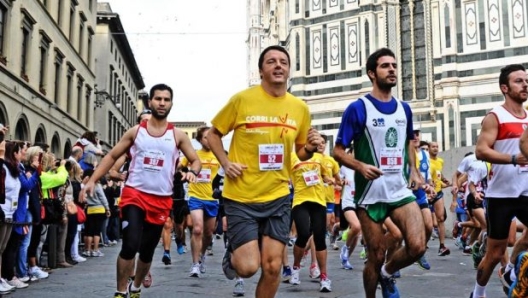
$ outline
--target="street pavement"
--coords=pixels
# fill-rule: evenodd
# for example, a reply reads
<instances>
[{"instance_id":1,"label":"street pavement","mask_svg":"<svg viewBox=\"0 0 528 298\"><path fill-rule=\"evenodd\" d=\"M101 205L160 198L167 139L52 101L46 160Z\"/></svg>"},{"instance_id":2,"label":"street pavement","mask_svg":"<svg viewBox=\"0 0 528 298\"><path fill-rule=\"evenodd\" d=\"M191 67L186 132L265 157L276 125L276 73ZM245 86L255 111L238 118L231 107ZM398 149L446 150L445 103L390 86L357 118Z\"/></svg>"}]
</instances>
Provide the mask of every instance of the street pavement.
<instances>
[{"instance_id":1,"label":"street pavement","mask_svg":"<svg viewBox=\"0 0 528 298\"><path fill-rule=\"evenodd\" d=\"M453 239L448 239L447 244L451 251L451 255L444 257L437 256L438 240L429 241L429 249L426 255L432 267L429 271L423 270L416 264L402 270L402 277L396 280L402 297L409 298L418 297L439 298L468 297L474 286L476 272L473 268L471 256L465 256L454 244ZM142 289L142 297L231 297L234 281L227 280L222 273L221 260L223 255L222 240L217 240L214 246L214 256L209 256L206 261L207 271L201 278L193 278L188 276L191 263L191 252L181 255L177 255L174 243L171 251L172 265L166 266L161 262L163 251L162 246L158 245L151 270L153 277L153 286L147 289ZM45 280L31 283L27 289L20 289L6 297L22 297L45 298L68 297L112 297L115 290L115 268L116 258L120 248L120 243L116 246L102 248L105 257L92 258L69 269L54 269L49 278ZM328 274L332 282L332 293L320 293L318 280L309 279L307 266L301 269L301 284L296 286L285 283L280 285L277 297L349 297L360 298L365 297L362 286L362 278L363 260L359 259L360 245L354 253L351 260L354 270L341 269L338 251L330 250L328 256ZM488 285L487 296L491 298L506 297L502 290L500 282L495 271ZM255 274L257 275L245 281L246 297L253 297L260 273ZM288 247L291 265L292 259L292 248ZM378 289L378 298L382 294Z\"/></svg>"}]
</instances>

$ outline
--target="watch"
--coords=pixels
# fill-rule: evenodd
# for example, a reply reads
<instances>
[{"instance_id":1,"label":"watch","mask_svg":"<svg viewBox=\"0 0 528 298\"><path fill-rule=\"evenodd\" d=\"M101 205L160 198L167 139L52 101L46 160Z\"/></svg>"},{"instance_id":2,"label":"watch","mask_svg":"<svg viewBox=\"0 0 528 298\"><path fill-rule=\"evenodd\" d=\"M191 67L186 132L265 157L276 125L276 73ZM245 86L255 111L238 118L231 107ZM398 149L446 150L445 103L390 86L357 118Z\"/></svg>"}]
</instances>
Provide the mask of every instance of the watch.
<instances>
[{"instance_id":1,"label":"watch","mask_svg":"<svg viewBox=\"0 0 528 298\"><path fill-rule=\"evenodd\" d=\"M197 177L198 177L198 175L195 171L191 170L188 171L192 173Z\"/></svg>"}]
</instances>

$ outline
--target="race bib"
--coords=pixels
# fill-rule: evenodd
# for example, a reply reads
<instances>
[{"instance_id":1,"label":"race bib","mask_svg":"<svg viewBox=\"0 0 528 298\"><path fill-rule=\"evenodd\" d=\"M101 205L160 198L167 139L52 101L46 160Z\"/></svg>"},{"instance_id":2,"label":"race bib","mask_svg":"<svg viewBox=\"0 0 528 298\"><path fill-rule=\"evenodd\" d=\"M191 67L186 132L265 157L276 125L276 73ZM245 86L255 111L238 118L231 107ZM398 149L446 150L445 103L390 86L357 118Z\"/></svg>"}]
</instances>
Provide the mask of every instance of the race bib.
<instances>
[{"instance_id":1,"label":"race bib","mask_svg":"<svg viewBox=\"0 0 528 298\"><path fill-rule=\"evenodd\" d=\"M264 144L259 146L259 169L262 171L270 171L281 170L283 169L284 155L284 144Z\"/></svg>"},{"instance_id":2,"label":"race bib","mask_svg":"<svg viewBox=\"0 0 528 298\"><path fill-rule=\"evenodd\" d=\"M196 182L199 183L207 183L211 182L211 169L203 169L203 167L199 174L196 178Z\"/></svg>"},{"instance_id":3,"label":"race bib","mask_svg":"<svg viewBox=\"0 0 528 298\"><path fill-rule=\"evenodd\" d=\"M313 170L314 171L303 172L303 177L306 185L308 186L312 186L316 185L320 183L320 179L317 171Z\"/></svg>"},{"instance_id":4,"label":"race bib","mask_svg":"<svg viewBox=\"0 0 528 298\"><path fill-rule=\"evenodd\" d=\"M519 174L523 174L528 173L528 165L522 165L524 166L519 165L518 168L518 172Z\"/></svg>"},{"instance_id":5,"label":"race bib","mask_svg":"<svg viewBox=\"0 0 528 298\"><path fill-rule=\"evenodd\" d=\"M394 148L382 148L380 152L380 169L385 173L397 173L402 171L403 161L403 154L402 149Z\"/></svg>"},{"instance_id":6,"label":"race bib","mask_svg":"<svg viewBox=\"0 0 528 298\"><path fill-rule=\"evenodd\" d=\"M143 165L143 169L148 171L155 172L160 172L163 167L164 163L165 156L164 152L158 151L149 151L145 153Z\"/></svg>"}]
</instances>

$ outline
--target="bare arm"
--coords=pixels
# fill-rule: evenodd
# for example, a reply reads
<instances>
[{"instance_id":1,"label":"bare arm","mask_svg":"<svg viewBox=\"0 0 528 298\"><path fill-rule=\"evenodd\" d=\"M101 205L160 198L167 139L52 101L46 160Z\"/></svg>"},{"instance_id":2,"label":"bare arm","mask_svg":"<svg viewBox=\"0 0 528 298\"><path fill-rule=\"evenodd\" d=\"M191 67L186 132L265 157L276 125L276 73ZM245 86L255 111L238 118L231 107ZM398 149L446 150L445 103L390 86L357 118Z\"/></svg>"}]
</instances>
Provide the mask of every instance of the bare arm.
<instances>
[{"instance_id":1,"label":"bare arm","mask_svg":"<svg viewBox=\"0 0 528 298\"><path fill-rule=\"evenodd\" d=\"M306 143L302 144L295 144L295 150L297 155L301 161L304 161L309 159L313 157L313 153L318 150L317 149L319 145L322 141L322 138L320 134L316 129L312 128L310 128L308 132Z\"/></svg>"},{"instance_id":2,"label":"bare arm","mask_svg":"<svg viewBox=\"0 0 528 298\"><path fill-rule=\"evenodd\" d=\"M201 170L201 163L196 153L188 136L179 129L175 129L175 132L177 139L179 142L178 146L183 153L186 157L190 165L188 166L189 170L195 173L199 173Z\"/></svg>"},{"instance_id":3,"label":"bare arm","mask_svg":"<svg viewBox=\"0 0 528 298\"><path fill-rule=\"evenodd\" d=\"M124 173L120 173L120 170L121 168L124 164L126 160L126 155L124 154L120 157L119 157L111 168L109 172L109 174L110 178L111 178L118 181L124 181L126 176Z\"/></svg>"},{"instance_id":4,"label":"bare arm","mask_svg":"<svg viewBox=\"0 0 528 298\"><path fill-rule=\"evenodd\" d=\"M334 148L334 157L336 161L349 168L359 172L367 179L372 180L376 179L382 175L384 175L382 171L374 166L366 164L355 159L354 155L346 154L345 147L341 144L337 144Z\"/></svg>"},{"instance_id":5,"label":"bare arm","mask_svg":"<svg viewBox=\"0 0 528 298\"><path fill-rule=\"evenodd\" d=\"M525 129L520 139L520 149L525 158L528 158L528 129Z\"/></svg>"},{"instance_id":6,"label":"bare arm","mask_svg":"<svg viewBox=\"0 0 528 298\"><path fill-rule=\"evenodd\" d=\"M499 124L495 115L489 113L484 119L482 123L482 127L481 132L478 138L475 152L477 159L489 162L493 164L512 164L515 158L516 164L526 164L526 158L521 154L519 154L514 157L511 155L499 152L494 149L493 146L497 139L498 131Z\"/></svg>"},{"instance_id":7,"label":"bare arm","mask_svg":"<svg viewBox=\"0 0 528 298\"><path fill-rule=\"evenodd\" d=\"M229 162L229 161L221 140L223 136L223 134L214 127L211 127L207 136L207 139L209 143L211 150L217 158L220 163L225 170L226 166Z\"/></svg>"}]
</instances>

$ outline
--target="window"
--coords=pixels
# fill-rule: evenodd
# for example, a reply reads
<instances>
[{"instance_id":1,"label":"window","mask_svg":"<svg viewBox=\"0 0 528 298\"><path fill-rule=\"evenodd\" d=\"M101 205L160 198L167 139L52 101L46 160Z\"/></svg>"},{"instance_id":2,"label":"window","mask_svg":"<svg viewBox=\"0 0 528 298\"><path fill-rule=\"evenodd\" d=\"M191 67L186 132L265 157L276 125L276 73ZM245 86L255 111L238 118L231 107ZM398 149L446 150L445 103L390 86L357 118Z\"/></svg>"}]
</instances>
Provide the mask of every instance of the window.
<instances>
[{"instance_id":1,"label":"window","mask_svg":"<svg viewBox=\"0 0 528 298\"><path fill-rule=\"evenodd\" d=\"M5 31L5 27L7 15L7 8L2 5L0 5L0 54L1 56L5 56L3 44L4 40Z\"/></svg>"},{"instance_id":2,"label":"window","mask_svg":"<svg viewBox=\"0 0 528 298\"><path fill-rule=\"evenodd\" d=\"M40 53L40 64L39 62L40 67L39 72L40 70L39 77L39 90L42 94L46 95L46 80L47 64L49 52L49 48L51 41L44 32L41 32Z\"/></svg>"},{"instance_id":3,"label":"window","mask_svg":"<svg viewBox=\"0 0 528 298\"><path fill-rule=\"evenodd\" d=\"M113 42L111 39L110 44L110 52L113 53L113 49L114 45L113 47Z\"/></svg>"},{"instance_id":4,"label":"window","mask_svg":"<svg viewBox=\"0 0 528 298\"><path fill-rule=\"evenodd\" d=\"M60 91L61 83L61 73L64 55L56 50L55 65L55 86L54 102L57 103L59 102Z\"/></svg>"},{"instance_id":5,"label":"window","mask_svg":"<svg viewBox=\"0 0 528 298\"><path fill-rule=\"evenodd\" d=\"M82 77L78 75L77 94L77 120L81 120L83 108L83 103L82 105L83 98L82 89L84 84L84 80Z\"/></svg>"},{"instance_id":6,"label":"window","mask_svg":"<svg viewBox=\"0 0 528 298\"><path fill-rule=\"evenodd\" d=\"M78 51L80 56L82 56L83 51L83 47L84 31L84 23L85 21L81 19L80 21L79 28L79 36Z\"/></svg>"},{"instance_id":7,"label":"window","mask_svg":"<svg viewBox=\"0 0 528 298\"><path fill-rule=\"evenodd\" d=\"M26 27L22 27L22 38L21 59L21 76L27 81L28 81L27 74L27 63L28 45L30 36L30 32Z\"/></svg>"},{"instance_id":8,"label":"window","mask_svg":"<svg viewBox=\"0 0 528 298\"><path fill-rule=\"evenodd\" d=\"M86 100L85 115L85 124L88 128L90 125L90 110L92 109L91 106L91 100L90 102L91 94L92 90L90 86L86 85L86 97L85 102Z\"/></svg>"},{"instance_id":9,"label":"window","mask_svg":"<svg viewBox=\"0 0 528 298\"><path fill-rule=\"evenodd\" d=\"M109 94L113 94L113 74L114 70L113 66L110 66L109 80L109 87L108 92Z\"/></svg>"},{"instance_id":10,"label":"window","mask_svg":"<svg viewBox=\"0 0 528 298\"><path fill-rule=\"evenodd\" d=\"M72 110L73 104L72 106L73 98L72 99L73 78L74 72L75 70L71 64L70 63L68 67L67 78L67 88L66 92L67 92L66 98L67 104L67 112L70 114L72 114Z\"/></svg>"},{"instance_id":11,"label":"window","mask_svg":"<svg viewBox=\"0 0 528 298\"><path fill-rule=\"evenodd\" d=\"M69 40L72 44L73 42L74 29L75 21L75 7L73 1L72 4L70 8L70 23L69 36Z\"/></svg>"},{"instance_id":12,"label":"window","mask_svg":"<svg viewBox=\"0 0 528 298\"><path fill-rule=\"evenodd\" d=\"M58 26L62 25L62 20L61 16L62 10L62 2L64 1L60 0L57 0L58 4L57 2L58 7L57 22L60 25Z\"/></svg>"},{"instance_id":13,"label":"window","mask_svg":"<svg viewBox=\"0 0 528 298\"><path fill-rule=\"evenodd\" d=\"M87 64L90 68L92 61L92 56L93 38L94 32L92 28L89 25L88 28L88 35L87 54Z\"/></svg>"}]
</instances>

